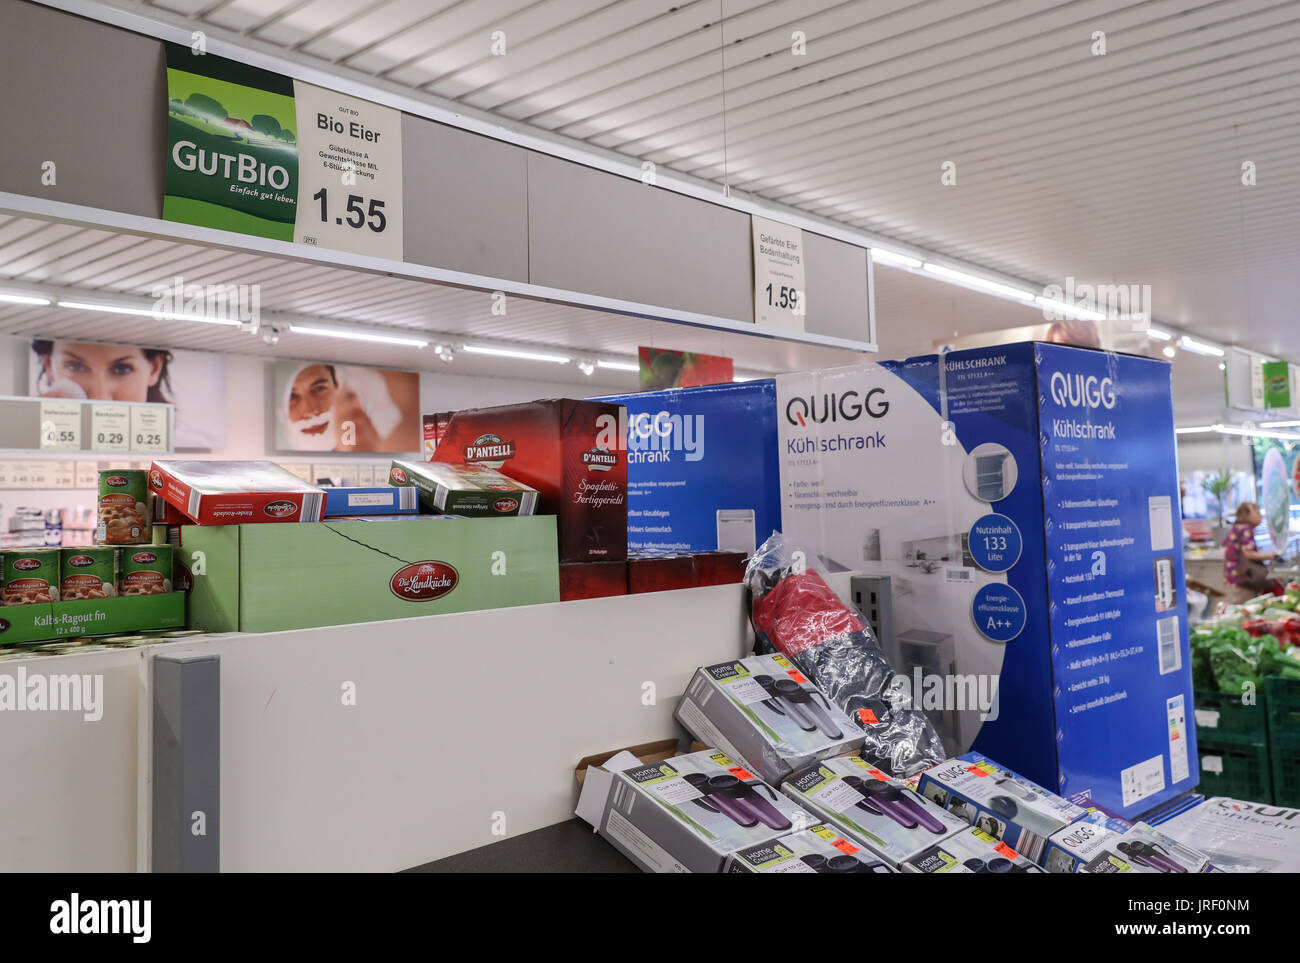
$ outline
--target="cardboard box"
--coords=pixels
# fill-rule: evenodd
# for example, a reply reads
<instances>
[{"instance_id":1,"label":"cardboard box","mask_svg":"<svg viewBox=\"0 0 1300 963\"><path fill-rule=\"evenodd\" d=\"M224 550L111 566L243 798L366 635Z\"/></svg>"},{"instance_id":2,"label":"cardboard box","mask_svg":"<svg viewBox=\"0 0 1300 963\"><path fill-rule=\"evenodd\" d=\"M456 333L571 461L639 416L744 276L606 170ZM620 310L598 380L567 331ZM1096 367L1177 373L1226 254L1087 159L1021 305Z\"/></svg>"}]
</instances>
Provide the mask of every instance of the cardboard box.
<instances>
[{"instance_id":1,"label":"cardboard box","mask_svg":"<svg viewBox=\"0 0 1300 963\"><path fill-rule=\"evenodd\" d=\"M1082 793L1131 819L1197 784L1180 514L1170 370L1164 361L1031 342L777 376L771 417L728 422L726 442L745 452L744 466L775 458L777 473L756 470L743 497L751 504L773 501L781 507L775 529L825 571L861 573L861 591L881 596L879 631L886 655L935 725L952 757L974 748L1064 796ZM688 542L709 532L707 518L688 525L679 505L723 505L734 484L722 465L702 472L719 437L705 414L705 458L686 467L670 463L677 485L641 487L632 502L641 519L673 519L671 539ZM659 398L645 394L626 403L652 427ZM712 388L713 399L750 397L753 389L745 384ZM634 466L633 481L656 466Z\"/></svg>"},{"instance_id":2,"label":"cardboard box","mask_svg":"<svg viewBox=\"0 0 1300 963\"><path fill-rule=\"evenodd\" d=\"M506 517L535 514L539 494L530 487L494 469L479 465L463 465L393 460L388 477L389 485L410 489L418 494L420 508L427 513L443 513L469 517Z\"/></svg>"},{"instance_id":3,"label":"cardboard box","mask_svg":"<svg viewBox=\"0 0 1300 963\"><path fill-rule=\"evenodd\" d=\"M372 515L414 514L419 510L417 489L410 487L386 487L373 487L326 488L325 517Z\"/></svg>"},{"instance_id":4,"label":"cardboard box","mask_svg":"<svg viewBox=\"0 0 1300 963\"><path fill-rule=\"evenodd\" d=\"M929 847L903 863L902 871L917 873L990 873L994 874L1013 873L1042 873L1035 863L1003 841L998 840L979 829L969 828Z\"/></svg>"},{"instance_id":5,"label":"cardboard box","mask_svg":"<svg viewBox=\"0 0 1300 963\"><path fill-rule=\"evenodd\" d=\"M627 555L627 464L620 431L624 411L619 405L602 402L559 399L460 411L453 413L430 460L437 462L485 465L538 490L538 512L558 516L560 562L624 560Z\"/></svg>"},{"instance_id":6,"label":"cardboard box","mask_svg":"<svg viewBox=\"0 0 1300 963\"><path fill-rule=\"evenodd\" d=\"M897 867L932 845L968 827L964 821L937 807L899 781L874 768L857 756L842 756L825 760L792 774L782 785L783 792L822 820L833 824L852 835L892 866Z\"/></svg>"},{"instance_id":7,"label":"cardboard box","mask_svg":"<svg viewBox=\"0 0 1300 963\"><path fill-rule=\"evenodd\" d=\"M691 588L696 586L694 558L691 554L664 554L632 555L627 559L628 594L635 594Z\"/></svg>"},{"instance_id":8,"label":"cardboard box","mask_svg":"<svg viewBox=\"0 0 1300 963\"><path fill-rule=\"evenodd\" d=\"M785 836L771 843L758 845L737 851L728 857L724 871L728 873L879 873L884 874L898 872L886 863L874 857L862 844L832 826L818 825L803 831Z\"/></svg>"},{"instance_id":9,"label":"cardboard box","mask_svg":"<svg viewBox=\"0 0 1300 963\"><path fill-rule=\"evenodd\" d=\"M744 552L738 551L716 551L693 554L693 571L695 585L701 586L742 583L744 579L748 557Z\"/></svg>"},{"instance_id":10,"label":"cardboard box","mask_svg":"<svg viewBox=\"0 0 1300 963\"><path fill-rule=\"evenodd\" d=\"M635 393L602 399L627 407L629 551L695 552L733 549L747 556L775 530L780 529L781 508L776 441L777 412L774 381L770 379L736 384Z\"/></svg>"},{"instance_id":11,"label":"cardboard box","mask_svg":"<svg viewBox=\"0 0 1300 963\"><path fill-rule=\"evenodd\" d=\"M1104 818L1096 820L1084 819L1059 831L1049 839L1044 865L1048 872L1059 873L1201 873L1214 871L1207 855L1182 844L1139 820L1123 833L1107 826Z\"/></svg>"},{"instance_id":12,"label":"cardboard box","mask_svg":"<svg viewBox=\"0 0 1300 963\"><path fill-rule=\"evenodd\" d=\"M576 814L593 825L604 838L646 872L720 872L729 854L747 847L763 844L814 825L815 819L723 753L711 749L662 759L642 759L625 750L587 767Z\"/></svg>"},{"instance_id":13,"label":"cardboard box","mask_svg":"<svg viewBox=\"0 0 1300 963\"><path fill-rule=\"evenodd\" d=\"M190 599L192 623L209 631L267 631L392 619L559 601L558 568L555 558L555 523L549 516L484 519L426 519L407 521L328 521L315 525L268 527L262 526L182 527L178 554L195 575ZM202 565L194 563L202 552Z\"/></svg>"},{"instance_id":14,"label":"cardboard box","mask_svg":"<svg viewBox=\"0 0 1300 963\"><path fill-rule=\"evenodd\" d=\"M698 668L678 703L673 716L696 738L733 756L766 781L776 786L793 772L828 757L860 749L864 739L862 732L781 654L755 656Z\"/></svg>"},{"instance_id":15,"label":"cardboard box","mask_svg":"<svg viewBox=\"0 0 1300 963\"><path fill-rule=\"evenodd\" d=\"M286 470L268 461L189 461L162 460L153 462L149 475L149 488L192 521L202 525L309 522L318 522L322 516L326 494L322 489L304 482Z\"/></svg>"},{"instance_id":16,"label":"cardboard box","mask_svg":"<svg viewBox=\"0 0 1300 963\"><path fill-rule=\"evenodd\" d=\"M623 595L627 594L627 563L623 561L585 562L563 563L559 566L560 596L563 601Z\"/></svg>"},{"instance_id":17,"label":"cardboard box","mask_svg":"<svg viewBox=\"0 0 1300 963\"><path fill-rule=\"evenodd\" d=\"M66 637L111 635L147 629L182 628L186 623L186 597L181 591L155 595L78 600L37 605L7 606L0 609L0 646L15 643L57 639Z\"/></svg>"},{"instance_id":18,"label":"cardboard box","mask_svg":"<svg viewBox=\"0 0 1300 963\"><path fill-rule=\"evenodd\" d=\"M960 758L948 760L920 774L919 792L936 805L945 809L996 839L1002 840L1034 862L1041 864L1049 836L1085 816L1086 810L988 759L977 753L970 753Z\"/></svg>"}]
</instances>

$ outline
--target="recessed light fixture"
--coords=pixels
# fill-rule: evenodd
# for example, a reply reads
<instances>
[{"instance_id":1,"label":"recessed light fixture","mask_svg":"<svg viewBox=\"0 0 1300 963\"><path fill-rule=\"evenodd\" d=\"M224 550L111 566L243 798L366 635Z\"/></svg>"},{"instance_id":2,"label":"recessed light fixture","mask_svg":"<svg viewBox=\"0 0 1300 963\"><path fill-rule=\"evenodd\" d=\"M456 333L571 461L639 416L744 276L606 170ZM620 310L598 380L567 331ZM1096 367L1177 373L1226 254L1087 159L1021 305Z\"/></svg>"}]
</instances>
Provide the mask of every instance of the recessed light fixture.
<instances>
[{"instance_id":1,"label":"recessed light fixture","mask_svg":"<svg viewBox=\"0 0 1300 963\"><path fill-rule=\"evenodd\" d=\"M1104 321L1107 317L1105 313L1075 305L1070 304L1043 296L1037 296L1034 300L1036 304L1067 317L1072 317L1083 320Z\"/></svg>"},{"instance_id":2,"label":"recessed light fixture","mask_svg":"<svg viewBox=\"0 0 1300 963\"><path fill-rule=\"evenodd\" d=\"M1261 427L1268 428L1283 428L1300 427L1300 420L1285 420L1281 421L1271 421L1261 423Z\"/></svg>"},{"instance_id":3,"label":"recessed light fixture","mask_svg":"<svg viewBox=\"0 0 1300 963\"><path fill-rule=\"evenodd\" d=\"M1171 359L1176 356L1176 349L1171 345L1167 345L1161 350L1164 356Z\"/></svg>"},{"instance_id":4,"label":"recessed light fixture","mask_svg":"<svg viewBox=\"0 0 1300 963\"><path fill-rule=\"evenodd\" d=\"M1223 349L1207 343L1195 340L1185 335L1178 340L1178 345L1184 349L1193 353L1206 356L1223 357L1225 353Z\"/></svg>"},{"instance_id":5,"label":"recessed light fixture","mask_svg":"<svg viewBox=\"0 0 1300 963\"><path fill-rule=\"evenodd\" d=\"M560 364L567 364L571 359L566 356L518 350L475 345L464 345L463 350L468 353Z\"/></svg>"},{"instance_id":6,"label":"recessed light fixture","mask_svg":"<svg viewBox=\"0 0 1300 963\"><path fill-rule=\"evenodd\" d=\"M634 372L639 372L640 368L639 364L635 363L600 360L597 363L597 367L605 369Z\"/></svg>"},{"instance_id":7,"label":"recessed light fixture","mask_svg":"<svg viewBox=\"0 0 1300 963\"><path fill-rule=\"evenodd\" d=\"M885 248L873 247L869 249L874 262L905 268L921 268L924 262L920 259Z\"/></svg>"},{"instance_id":8,"label":"recessed light fixture","mask_svg":"<svg viewBox=\"0 0 1300 963\"><path fill-rule=\"evenodd\" d=\"M66 301L61 299L56 302L58 307L99 312L147 317L163 320L173 320L234 326L239 326L240 322L236 319L209 316L198 314L165 312L150 308L75 301Z\"/></svg>"},{"instance_id":9,"label":"recessed light fixture","mask_svg":"<svg viewBox=\"0 0 1300 963\"><path fill-rule=\"evenodd\" d=\"M51 303L50 299L46 298L14 293L0 292L0 302L20 304L39 305L48 305Z\"/></svg>"},{"instance_id":10,"label":"recessed light fixture","mask_svg":"<svg viewBox=\"0 0 1300 963\"><path fill-rule=\"evenodd\" d=\"M1011 298L1024 301L1033 302L1038 296L1031 292L1002 282L956 270L948 267L930 262L924 262L922 266L925 271L955 283Z\"/></svg>"},{"instance_id":11,"label":"recessed light fixture","mask_svg":"<svg viewBox=\"0 0 1300 963\"><path fill-rule=\"evenodd\" d=\"M1160 328L1152 326L1148 326L1146 333L1148 338L1163 341L1172 341L1174 337L1172 333Z\"/></svg>"},{"instance_id":12,"label":"recessed light fixture","mask_svg":"<svg viewBox=\"0 0 1300 963\"><path fill-rule=\"evenodd\" d=\"M420 348L427 346L428 342L424 340L377 333L293 323L288 326L292 333L362 341L409 346Z\"/></svg>"}]
</instances>

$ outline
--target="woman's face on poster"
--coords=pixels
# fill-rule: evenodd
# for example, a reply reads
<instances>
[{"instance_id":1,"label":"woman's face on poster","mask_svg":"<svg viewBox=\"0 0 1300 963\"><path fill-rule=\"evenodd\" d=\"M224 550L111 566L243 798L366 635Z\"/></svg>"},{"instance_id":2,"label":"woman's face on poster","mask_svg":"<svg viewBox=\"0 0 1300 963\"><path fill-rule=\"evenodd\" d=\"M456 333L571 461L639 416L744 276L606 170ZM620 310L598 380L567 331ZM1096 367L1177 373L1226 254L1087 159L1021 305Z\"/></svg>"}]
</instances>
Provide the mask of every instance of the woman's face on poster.
<instances>
[{"instance_id":1,"label":"woman's face on poster","mask_svg":"<svg viewBox=\"0 0 1300 963\"><path fill-rule=\"evenodd\" d=\"M164 362L161 354L150 361L140 348L116 345L60 341L55 341L50 354L45 362L47 376L51 382L68 381L77 384L89 399L134 402L147 401L150 388L159 382Z\"/></svg>"}]
</instances>

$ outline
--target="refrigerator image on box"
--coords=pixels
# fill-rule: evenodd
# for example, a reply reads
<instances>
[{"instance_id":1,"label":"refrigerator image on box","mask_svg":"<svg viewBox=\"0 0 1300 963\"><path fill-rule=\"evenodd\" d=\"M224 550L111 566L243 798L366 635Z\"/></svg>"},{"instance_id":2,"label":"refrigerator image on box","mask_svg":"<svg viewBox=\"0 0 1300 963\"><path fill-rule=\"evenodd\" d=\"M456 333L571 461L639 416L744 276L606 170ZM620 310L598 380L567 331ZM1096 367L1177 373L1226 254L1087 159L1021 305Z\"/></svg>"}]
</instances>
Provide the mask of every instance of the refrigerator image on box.
<instances>
[{"instance_id":1,"label":"refrigerator image on box","mask_svg":"<svg viewBox=\"0 0 1300 963\"><path fill-rule=\"evenodd\" d=\"M716 514L717 538L717 550L740 551L752 556L756 548L756 512L752 509L717 509Z\"/></svg>"}]
</instances>

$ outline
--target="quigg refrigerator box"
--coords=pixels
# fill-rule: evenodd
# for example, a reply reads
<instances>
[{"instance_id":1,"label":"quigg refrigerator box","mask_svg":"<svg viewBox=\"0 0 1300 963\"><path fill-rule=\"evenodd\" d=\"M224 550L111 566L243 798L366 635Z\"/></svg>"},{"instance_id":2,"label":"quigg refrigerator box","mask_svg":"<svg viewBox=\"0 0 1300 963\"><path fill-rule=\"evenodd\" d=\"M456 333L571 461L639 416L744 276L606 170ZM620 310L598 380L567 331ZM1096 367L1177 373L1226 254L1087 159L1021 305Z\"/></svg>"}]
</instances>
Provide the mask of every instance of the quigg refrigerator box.
<instances>
[{"instance_id":1,"label":"quigg refrigerator box","mask_svg":"<svg viewBox=\"0 0 1300 963\"><path fill-rule=\"evenodd\" d=\"M359 487L342 488L332 487L325 489L326 495L324 514L326 518L367 515L415 514L419 509L417 489L410 487Z\"/></svg>"},{"instance_id":2,"label":"quigg refrigerator box","mask_svg":"<svg viewBox=\"0 0 1300 963\"><path fill-rule=\"evenodd\" d=\"M967 827L964 821L937 807L899 781L874 768L857 756L842 756L825 760L791 775L782 785L783 792L822 819L844 829L893 866L898 867L930 846Z\"/></svg>"},{"instance_id":3,"label":"quigg refrigerator box","mask_svg":"<svg viewBox=\"0 0 1300 963\"><path fill-rule=\"evenodd\" d=\"M624 560L627 553L627 464L621 431L625 414L620 405L594 401L542 400L526 403L454 412L429 460L436 462L477 465L493 468L539 492L536 512L558 516L560 562Z\"/></svg>"},{"instance_id":4,"label":"quigg refrigerator box","mask_svg":"<svg viewBox=\"0 0 1300 963\"><path fill-rule=\"evenodd\" d=\"M299 526L182 526L178 553L194 575L189 607L192 624L210 631L268 631L381 620L559 601L555 519L549 516L474 519L446 518L403 518L391 521L331 521Z\"/></svg>"},{"instance_id":5,"label":"quigg refrigerator box","mask_svg":"<svg viewBox=\"0 0 1300 963\"><path fill-rule=\"evenodd\" d=\"M928 874L955 873L989 873L993 874L1014 873L1042 873L1041 869L1025 856L1014 849L1004 841L999 840L977 828L970 828L932 845L903 863L903 871Z\"/></svg>"},{"instance_id":6,"label":"quigg refrigerator box","mask_svg":"<svg viewBox=\"0 0 1300 963\"><path fill-rule=\"evenodd\" d=\"M884 874L898 872L886 863L876 858L860 843L833 827L818 825L802 831L784 836L772 842L741 849L728 857L724 873L879 873Z\"/></svg>"},{"instance_id":7,"label":"quigg refrigerator box","mask_svg":"<svg viewBox=\"0 0 1300 963\"><path fill-rule=\"evenodd\" d=\"M736 757L765 780L775 786L792 773L825 758L855 750L863 744L863 734L833 704L782 655L755 656L698 668L678 703L673 716L695 737Z\"/></svg>"},{"instance_id":8,"label":"quigg refrigerator box","mask_svg":"<svg viewBox=\"0 0 1300 963\"><path fill-rule=\"evenodd\" d=\"M918 789L926 798L994 838L1002 840L1033 861L1041 863L1048 839L1052 834L1085 816L1086 810L978 754L973 753L958 759L949 760L921 773Z\"/></svg>"},{"instance_id":9,"label":"quigg refrigerator box","mask_svg":"<svg viewBox=\"0 0 1300 963\"><path fill-rule=\"evenodd\" d=\"M737 384L645 392L604 399L627 407L629 550L636 551L691 551L736 550L748 555L781 525L776 439L775 385L770 379Z\"/></svg>"},{"instance_id":10,"label":"quigg refrigerator box","mask_svg":"<svg viewBox=\"0 0 1300 963\"><path fill-rule=\"evenodd\" d=\"M201 525L220 525L258 523L317 522L322 516L325 499L325 490L304 482L280 466L264 461L188 461L160 460L152 463L148 476L150 489L189 519Z\"/></svg>"},{"instance_id":11,"label":"quigg refrigerator box","mask_svg":"<svg viewBox=\"0 0 1300 963\"><path fill-rule=\"evenodd\" d=\"M651 872L720 872L729 854L748 847L772 842L784 835L811 827L817 820L724 753L711 749L656 761L644 761L626 750L587 770L576 813L594 826L608 841L643 870Z\"/></svg>"},{"instance_id":12,"label":"quigg refrigerator box","mask_svg":"<svg viewBox=\"0 0 1300 963\"><path fill-rule=\"evenodd\" d=\"M1180 843L1140 821L1124 832L1108 828L1104 819L1084 819L1054 834L1049 840L1044 867L1051 873L1199 873L1215 871L1206 855Z\"/></svg>"}]
</instances>

